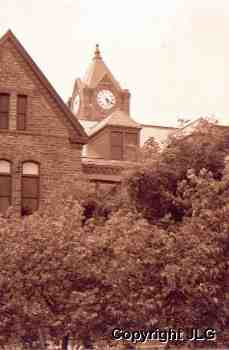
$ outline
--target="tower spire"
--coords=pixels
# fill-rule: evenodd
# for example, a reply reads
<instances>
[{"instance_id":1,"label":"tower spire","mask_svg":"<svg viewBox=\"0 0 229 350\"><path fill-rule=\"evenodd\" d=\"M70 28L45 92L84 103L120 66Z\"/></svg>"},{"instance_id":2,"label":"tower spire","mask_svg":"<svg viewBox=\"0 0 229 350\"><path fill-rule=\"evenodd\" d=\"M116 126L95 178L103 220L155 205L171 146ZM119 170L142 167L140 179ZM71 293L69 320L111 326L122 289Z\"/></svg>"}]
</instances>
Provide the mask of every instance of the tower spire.
<instances>
[{"instance_id":1,"label":"tower spire","mask_svg":"<svg viewBox=\"0 0 229 350\"><path fill-rule=\"evenodd\" d=\"M99 47L99 44L96 44L96 48L94 54L94 58L95 60L100 59L102 59Z\"/></svg>"}]
</instances>

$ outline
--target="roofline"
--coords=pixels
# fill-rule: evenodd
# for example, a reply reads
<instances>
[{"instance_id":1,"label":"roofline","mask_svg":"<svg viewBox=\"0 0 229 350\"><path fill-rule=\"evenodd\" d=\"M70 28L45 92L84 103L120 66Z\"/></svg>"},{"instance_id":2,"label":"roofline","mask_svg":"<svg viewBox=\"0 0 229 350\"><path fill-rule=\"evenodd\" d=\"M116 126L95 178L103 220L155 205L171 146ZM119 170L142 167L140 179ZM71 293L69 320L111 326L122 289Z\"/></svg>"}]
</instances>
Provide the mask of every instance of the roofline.
<instances>
[{"instance_id":1,"label":"roofline","mask_svg":"<svg viewBox=\"0 0 229 350\"><path fill-rule=\"evenodd\" d=\"M192 120L180 128L178 129L181 130L182 130L195 123L195 122L202 121L206 121L217 126L223 126L225 125L220 125L220 124L209 121L202 116L200 116Z\"/></svg>"},{"instance_id":2,"label":"roofline","mask_svg":"<svg viewBox=\"0 0 229 350\"><path fill-rule=\"evenodd\" d=\"M139 124L143 127L151 127L165 129L173 129L177 130L180 129L180 128L172 126L164 126L148 124Z\"/></svg>"},{"instance_id":3,"label":"roofline","mask_svg":"<svg viewBox=\"0 0 229 350\"><path fill-rule=\"evenodd\" d=\"M229 128L229 125L217 124L215 124L216 127L223 128Z\"/></svg>"},{"instance_id":4,"label":"roofline","mask_svg":"<svg viewBox=\"0 0 229 350\"><path fill-rule=\"evenodd\" d=\"M178 129L181 130L182 130L198 121L199 121L204 118L200 116L201 117L198 117L190 121L180 128Z\"/></svg>"},{"instance_id":5,"label":"roofline","mask_svg":"<svg viewBox=\"0 0 229 350\"><path fill-rule=\"evenodd\" d=\"M64 114L68 116L69 120L74 128L81 135L76 139L72 140L72 142L82 144L86 144L88 139L86 133L83 128L62 99L48 80L29 54L16 37L10 29L0 38L0 44L4 42L8 39L10 39L16 47L25 60L28 62L39 81L44 85L51 95L57 104Z\"/></svg>"},{"instance_id":6,"label":"roofline","mask_svg":"<svg viewBox=\"0 0 229 350\"><path fill-rule=\"evenodd\" d=\"M108 166L123 169L128 165L132 166L133 165L139 164L139 162L133 162L129 161L117 160L97 158L85 157L81 157L83 165L93 166L95 164L101 167L106 167Z\"/></svg>"},{"instance_id":7,"label":"roofline","mask_svg":"<svg viewBox=\"0 0 229 350\"><path fill-rule=\"evenodd\" d=\"M105 124L105 125L101 127L101 128L97 130L93 133L89 134L88 136L90 140L96 135L107 127L116 128L134 129L135 131L136 129L139 130L143 129L141 127L125 126L115 125L109 124Z\"/></svg>"}]
</instances>

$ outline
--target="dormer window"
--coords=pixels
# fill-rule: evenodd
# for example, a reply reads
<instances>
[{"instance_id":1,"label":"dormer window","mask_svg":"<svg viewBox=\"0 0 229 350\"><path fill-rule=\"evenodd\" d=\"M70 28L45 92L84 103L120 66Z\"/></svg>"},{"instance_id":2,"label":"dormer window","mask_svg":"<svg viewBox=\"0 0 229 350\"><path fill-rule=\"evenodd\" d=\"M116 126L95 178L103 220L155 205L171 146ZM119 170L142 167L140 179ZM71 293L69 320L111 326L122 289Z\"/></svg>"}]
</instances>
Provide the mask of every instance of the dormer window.
<instances>
[{"instance_id":1,"label":"dormer window","mask_svg":"<svg viewBox=\"0 0 229 350\"><path fill-rule=\"evenodd\" d=\"M25 95L18 95L17 98L17 130L25 130L26 128L26 124L27 106L27 96Z\"/></svg>"},{"instance_id":2,"label":"dormer window","mask_svg":"<svg viewBox=\"0 0 229 350\"><path fill-rule=\"evenodd\" d=\"M5 94L0 94L0 129L8 129L9 127L9 94L7 94L3 93Z\"/></svg>"},{"instance_id":3,"label":"dormer window","mask_svg":"<svg viewBox=\"0 0 229 350\"><path fill-rule=\"evenodd\" d=\"M119 160L136 161L137 159L137 152L136 148L138 145L138 134L133 132L121 131L112 131L111 134L111 159L115 160Z\"/></svg>"}]
</instances>

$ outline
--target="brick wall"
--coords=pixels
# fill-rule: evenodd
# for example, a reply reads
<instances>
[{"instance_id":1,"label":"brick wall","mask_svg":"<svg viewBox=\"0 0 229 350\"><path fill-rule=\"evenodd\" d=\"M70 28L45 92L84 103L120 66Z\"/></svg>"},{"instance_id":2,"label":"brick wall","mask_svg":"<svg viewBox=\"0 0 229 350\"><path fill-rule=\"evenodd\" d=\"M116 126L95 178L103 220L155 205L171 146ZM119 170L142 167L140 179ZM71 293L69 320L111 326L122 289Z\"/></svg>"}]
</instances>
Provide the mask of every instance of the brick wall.
<instances>
[{"instance_id":1,"label":"brick wall","mask_svg":"<svg viewBox=\"0 0 229 350\"><path fill-rule=\"evenodd\" d=\"M74 144L69 141L69 137L74 133L74 129L71 123L67 119L53 97L37 77L33 70L25 59L20 54L14 44L8 39L0 48L0 93L10 93L9 130L0 130L0 159L5 159L11 161L12 167L12 205L19 213L21 204L21 190L22 162L27 161L31 161L38 162L40 166L40 206L54 189L57 189L55 184L61 180L67 184L68 179L77 173L81 174L81 159L80 161L81 148L81 144ZM17 94L24 94L28 96L28 106L26 120L26 131L21 131L16 130L16 118Z\"/></svg>"},{"instance_id":2,"label":"brick wall","mask_svg":"<svg viewBox=\"0 0 229 350\"><path fill-rule=\"evenodd\" d=\"M59 137L23 134L19 134L15 132L0 132L0 142L1 146L0 151L0 159L6 159L12 162L12 204L19 213L21 205L21 187L22 165L23 161L33 161L39 163L40 167L40 204L41 206L48 197L50 193L54 191L58 191L57 184L60 181L67 184L70 179L79 173L79 178L81 174L80 148L73 144L69 144L67 139Z\"/></svg>"}]
</instances>

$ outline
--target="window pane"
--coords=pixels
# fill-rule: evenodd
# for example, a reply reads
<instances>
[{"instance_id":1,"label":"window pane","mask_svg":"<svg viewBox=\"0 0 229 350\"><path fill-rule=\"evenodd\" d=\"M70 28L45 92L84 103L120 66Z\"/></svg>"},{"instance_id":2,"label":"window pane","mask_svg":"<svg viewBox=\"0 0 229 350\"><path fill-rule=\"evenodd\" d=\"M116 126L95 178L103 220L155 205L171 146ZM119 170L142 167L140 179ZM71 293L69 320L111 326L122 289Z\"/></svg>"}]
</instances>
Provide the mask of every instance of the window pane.
<instances>
[{"instance_id":1,"label":"window pane","mask_svg":"<svg viewBox=\"0 0 229 350\"><path fill-rule=\"evenodd\" d=\"M8 129L8 113L2 112L0 112L0 129Z\"/></svg>"},{"instance_id":2,"label":"window pane","mask_svg":"<svg viewBox=\"0 0 229 350\"><path fill-rule=\"evenodd\" d=\"M6 196L10 197L11 193L11 177L9 176L0 175L0 197L8 197Z\"/></svg>"},{"instance_id":3,"label":"window pane","mask_svg":"<svg viewBox=\"0 0 229 350\"><path fill-rule=\"evenodd\" d=\"M25 115L23 114L18 114L17 117L17 129L20 130L25 130Z\"/></svg>"},{"instance_id":4,"label":"window pane","mask_svg":"<svg viewBox=\"0 0 229 350\"><path fill-rule=\"evenodd\" d=\"M0 173L9 174L10 174L10 162L9 162L5 160L0 160Z\"/></svg>"},{"instance_id":5,"label":"window pane","mask_svg":"<svg viewBox=\"0 0 229 350\"><path fill-rule=\"evenodd\" d=\"M135 133L127 133L126 136L126 143L129 144L133 145L137 145L137 134Z\"/></svg>"},{"instance_id":6,"label":"window pane","mask_svg":"<svg viewBox=\"0 0 229 350\"><path fill-rule=\"evenodd\" d=\"M137 161L137 151L134 146L134 149L133 146L129 146L129 148L127 145L126 152L126 157L128 161L133 161L133 162Z\"/></svg>"},{"instance_id":7,"label":"window pane","mask_svg":"<svg viewBox=\"0 0 229 350\"><path fill-rule=\"evenodd\" d=\"M22 95L18 95L17 102L17 113L26 114L27 108L27 96Z\"/></svg>"},{"instance_id":8,"label":"window pane","mask_svg":"<svg viewBox=\"0 0 229 350\"><path fill-rule=\"evenodd\" d=\"M39 165L33 162L27 162L23 163L23 175L39 175Z\"/></svg>"},{"instance_id":9,"label":"window pane","mask_svg":"<svg viewBox=\"0 0 229 350\"><path fill-rule=\"evenodd\" d=\"M36 198L38 195L38 189L39 179L34 177L23 177L22 180L22 197L24 198L33 197L31 198Z\"/></svg>"},{"instance_id":10,"label":"window pane","mask_svg":"<svg viewBox=\"0 0 229 350\"><path fill-rule=\"evenodd\" d=\"M7 210L10 205L10 199L6 197L4 198L5 197L0 197L0 212L3 212Z\"/></svg>"},{"instance_id":11,"label":"window pane","mask_svg":"<svg viewBox=\"0 0 229 350\"><path fill-rule=\"evenodd\" d=\"M111 142L112 146L121 146L122 144L122 133L120 132L112 132L111 135Z\"/></svg>"},{"instance_id":12,"label":"window pane","mask_svg":"<svg viewBox=\"0 0 229 350\"><path fill-rule=\"evenodd\" d=\"M111 151L111 158L114 160L122 160L123 156L122 158L122 147L118 146L112 146Z\"/></svg>"},{"instance_id":13,"label":"window pane","mask_svg":"<svg viewBox=\"0 0 229 350\"><path fill-rule=\"evenodd\" d=\"M18 95L17 100L17 129L20 130L25 130L25 125L27 109L27 96L22 95Z\"/></svg>"},{"instance_id":14,"label":"window pane","mask_svg":"<svg viewBox=\"0 0 229 350\"><path fill-rule=\"evenodd\" d=\"M0 94L0 112L6 112L8 115L9 109L9 94Z\"/></svg>"},{"instance_id":15,"label":"window pane","mask_svg":"<svg viewBox=\"0 0 229 350\"><path fill-rule=\"evenodd\" d=\"M23 215L30 214L38 209L38 200L36 199L25 199L25 197L22 201L22 207Z\"/></svg>"}]
</instances>

